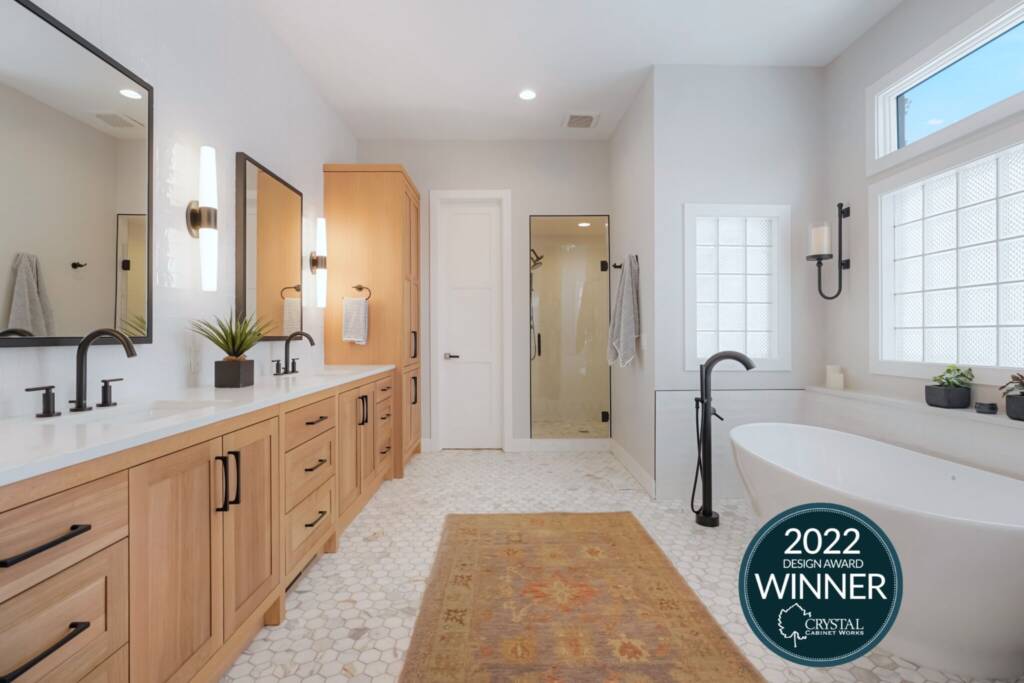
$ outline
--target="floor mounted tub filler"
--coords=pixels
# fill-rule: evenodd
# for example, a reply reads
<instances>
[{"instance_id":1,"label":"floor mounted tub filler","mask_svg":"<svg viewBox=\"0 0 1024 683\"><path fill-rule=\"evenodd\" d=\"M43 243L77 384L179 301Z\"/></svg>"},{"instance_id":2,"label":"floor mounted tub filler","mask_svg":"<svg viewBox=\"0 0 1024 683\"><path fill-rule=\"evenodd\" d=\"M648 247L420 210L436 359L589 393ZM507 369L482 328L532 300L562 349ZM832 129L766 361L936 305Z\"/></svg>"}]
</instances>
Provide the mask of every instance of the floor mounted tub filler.
<instances>
[{"instance_id":1,"label":"floor mounted tub filler","mask_svg":"<svg viewBox=\"0 0 1024 683\"><path fill-rule=\"evenodd\" d=\"M848 433L801 424L755 423L736 427L730 432L736 464L756 514L763 522L791 506L814 502L838 503L862 511L885 531L897 550L903 569L904 595L900 613L882 647L919 665L980 678L1015 679L1024 675L1024 482Z\"/></svg>"}]
</instances>

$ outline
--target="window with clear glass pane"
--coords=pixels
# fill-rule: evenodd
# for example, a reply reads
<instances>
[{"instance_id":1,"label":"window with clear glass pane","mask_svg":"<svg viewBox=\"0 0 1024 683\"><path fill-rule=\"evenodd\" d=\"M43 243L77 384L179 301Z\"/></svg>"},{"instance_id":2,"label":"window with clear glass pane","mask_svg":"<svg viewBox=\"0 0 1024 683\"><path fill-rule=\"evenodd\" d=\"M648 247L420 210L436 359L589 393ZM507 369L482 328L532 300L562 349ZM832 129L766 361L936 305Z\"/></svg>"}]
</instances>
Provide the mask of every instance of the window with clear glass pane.
<instances>
[{"instance_id":1,"label":"window with clear glass pane","mask_svg":"<svg viewBox=\"0 0 1024 683\"><path fill-rule=\"evenodd\" d=\"M882 318L882 360L1019 368L1024 366L1024 144L888 193L881 198Z\"/></svg>"},{"instance_id":2,"label":"window with clear glass pane","mask_svg":"<svg viewBox=\"0 0 1024 683\"><path fill-rule=\"evenodd\" d=\"M901 148L927 136L990 106L1024 91L1024 23L1020 23L896 97L897 117L897 147Z\"/></svg>"},{"instance_id":3,"label":"window with clear glass pane","mask_svg":"<svg viewBox=\"0 0 1024 683\"><path fill-rule=\"evenodd\" d=\"M717 216L696 218L696 345L698 358L703 359L720 350L734 350L743 352L755 359L775 358L778 354L778 320L775 297L776 257L778 225L777 218L752 216L742 217Z\"/></svg>"}]
</instances>

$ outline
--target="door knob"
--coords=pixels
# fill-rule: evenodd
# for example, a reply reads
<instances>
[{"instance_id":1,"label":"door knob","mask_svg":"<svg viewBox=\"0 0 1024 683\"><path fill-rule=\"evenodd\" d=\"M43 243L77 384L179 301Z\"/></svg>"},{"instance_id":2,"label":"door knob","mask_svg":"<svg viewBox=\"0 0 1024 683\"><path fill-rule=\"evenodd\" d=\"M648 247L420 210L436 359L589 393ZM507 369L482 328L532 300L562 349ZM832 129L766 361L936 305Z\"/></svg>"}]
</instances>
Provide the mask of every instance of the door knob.
<instances>
[{"instance_id":1,"label":"door knob","mask_svg":"<svg viewBox=\"0 0 1024 683\"><path fill-rule=\"evenodd\" d=\"M459 356L461 355L448 353L446 352L444 355L444 359L457 359L461 357Z\"/></svg>"}]
</instances>

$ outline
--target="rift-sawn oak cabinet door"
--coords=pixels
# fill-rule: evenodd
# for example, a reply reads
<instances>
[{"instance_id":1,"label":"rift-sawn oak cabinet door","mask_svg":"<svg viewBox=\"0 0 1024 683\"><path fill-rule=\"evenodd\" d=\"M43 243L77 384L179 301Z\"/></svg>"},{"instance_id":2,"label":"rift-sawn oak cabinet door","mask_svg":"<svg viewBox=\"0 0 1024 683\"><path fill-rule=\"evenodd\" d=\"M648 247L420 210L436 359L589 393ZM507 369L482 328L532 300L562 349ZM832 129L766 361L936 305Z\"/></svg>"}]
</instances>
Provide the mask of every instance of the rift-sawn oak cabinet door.
<instances>
[{"instance_id":1,"label":"rift-sawn oak cabinet door","mask_svg":"<svg viewBox=\"0 0 1024 683\"><path fill-rule=\"evenodd\" d=\"M361 495L361 486L359 436L363 417L363 390L358 388L341 393L339 397L338 444L338 465L337 469L338 491L338 515L342 514Z\"/></svg>"},{"instance_id":2,"label":"rift-sawn oak cabinet door","mask_svg":"<svg viewBox=\"0 0 1024 683\"><path fill-rule=\"evenodd\" d=\"M229 506L224 517L224 639L229 638L236 629L277 586L281 572L279 522L278 450L277 419L271 419L226 435L223 439L223 452L229 459Z\"/></svg>"},{"instance_id":3,"label":"rift-sawn oak cabinet door","mask_svg":"<svg viewBox=\"0 0 1024 683\"><path fill-rule=\"evenodd\" d=\"M403 372L402 395L403 406L402 429L403 458L406 463L419 449L421 437L421 413L422 387L420 383L420 369L416 367Z\"/></svg>"},{"instance_id":4,"label":"rift-sawn oak cabinet door","mask_svg":"<svg viewBox=\"0 0 1024 683\"><path fill-rule=\"evenodd\" d=\"M374 448L375 409L375 393L373 383L359 388L359 394L363 403L362 412L362 417L357 427L357 439L362 480L364 483L376 474L376 454Z\"/></svg>"},{"instance_id":5,"label":"rift-sawn oak cabinet door","mask_svg":"<svg viewBox=\"0 0 1024 683\"><path fill-rule=\"evenodd\" d=\"M140 465L129 470L129 546L130 662L131 680L135 683L155 683L188 681L223 643L223 521L228 499L226 475L229 462L221 451L222 439L218 438Z\"/></svg>"}]
</instances>

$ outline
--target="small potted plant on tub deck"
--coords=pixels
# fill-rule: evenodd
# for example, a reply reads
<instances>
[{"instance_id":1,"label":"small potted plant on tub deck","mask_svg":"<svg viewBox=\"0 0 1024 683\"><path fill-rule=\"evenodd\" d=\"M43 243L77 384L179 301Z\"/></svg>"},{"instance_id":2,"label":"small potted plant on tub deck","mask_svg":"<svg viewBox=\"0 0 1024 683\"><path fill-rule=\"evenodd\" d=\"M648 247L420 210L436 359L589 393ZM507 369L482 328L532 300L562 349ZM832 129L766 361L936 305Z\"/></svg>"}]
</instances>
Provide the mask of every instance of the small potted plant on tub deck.
<instances>
[{"instance_id":1,"label":"small potted plant on tub deck","mask_svg":"<svg viewBox=\"0 0 1024 683\"><path fill-rule=\"evenodd\" d=\"M212 342L226 354L223 360L215 362L215 388L238 388L254 385L254 362L245 357L245 353L263 338L269 329L269 325L258 320L255 315L245 316L232 314L226 319L215 317L213 322L198 320L192 322L192 330L196 333Z\"/></svg>"},{"instance_id":2,"label":"small potted plant on tub deck","mask_svg":"<svg viewBox=\"0 0 1024 683\"><path fill-rule=\"evenodd\" d=\"M934 385L925 386L925 397L927 405L943 408L966 408L970 406L971 392L970 385L974 378L974 374L971 368L963 369L955 365L949 365L942 374L933 377Z\"/></svg>"},{"instance_id":3,"label":"small potted plant on tub deck","mask_svg":"<svg viewBox=\"0 0 1024 683\"><path fill-rule=\"evenodd\" d=\"M1000 387L1006 400L1006 413L1009 418L1017 420L1024 420L1024 373L1017 373L1012 375L1010 381Z\"/></svg>"}]
</instances>

